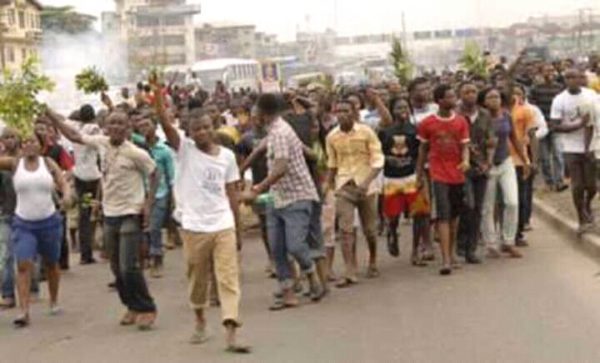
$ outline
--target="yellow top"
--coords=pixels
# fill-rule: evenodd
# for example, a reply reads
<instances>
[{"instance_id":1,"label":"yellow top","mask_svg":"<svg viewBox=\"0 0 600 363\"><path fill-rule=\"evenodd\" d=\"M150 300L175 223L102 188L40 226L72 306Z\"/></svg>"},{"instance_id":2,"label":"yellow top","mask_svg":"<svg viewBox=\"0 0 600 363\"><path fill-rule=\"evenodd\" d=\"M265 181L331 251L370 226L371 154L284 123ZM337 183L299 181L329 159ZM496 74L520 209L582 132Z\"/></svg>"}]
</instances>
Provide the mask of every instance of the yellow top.
<instances>
[{"instance_id":1,"label":"yellow top","mask_svg":"<svg viewBox=\"0 0 600 363\"><path fill-rule=\"evenodd\" d=\"M343 132L338 125L328 136L326 142L326 146L328 157L328 168L337 170L336 182L335 189L338 190L349 182L353 181L358 185L365 181L373 169L378 169L383 168L385 159L382 150L382 146L375 132L367 125L356 123L350 132ZM373 194L379 192L377 189L377 183L372 183L369 187L368 194Z\"/></svg>"}]
</instances>

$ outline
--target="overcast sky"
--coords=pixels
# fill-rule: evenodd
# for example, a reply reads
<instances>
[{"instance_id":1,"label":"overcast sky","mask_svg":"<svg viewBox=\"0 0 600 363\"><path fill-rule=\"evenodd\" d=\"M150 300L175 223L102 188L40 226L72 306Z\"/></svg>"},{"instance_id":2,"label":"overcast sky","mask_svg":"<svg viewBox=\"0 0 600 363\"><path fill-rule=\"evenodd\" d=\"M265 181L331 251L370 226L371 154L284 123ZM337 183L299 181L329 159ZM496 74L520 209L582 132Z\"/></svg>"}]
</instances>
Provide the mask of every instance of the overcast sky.
<instances>
[{"instance_id":1,"label":"overcast sky","mask_svg":"<svg viewBox=\"0 0 600 363\"><path fill-rule=\"evenodd\" d=\"M498 1L478 0L337 0L337 23L335 18L336 0L303 0L297 1L275 0L188 0L188 3L198 3L202 5L202 14L197 17L196 22L227 21L257 24L258 30L277 34L284 40L292 39L297 29L318 31L329 27L333 28L336 23L338 32L344 35L397 31L401 30L401 13L405 13L407 31L417 30L455 28L474 26L499 26L525 20L531 15L576 14L579 8L596 7L596 13L600 13L600 0L502 0ZM73 5L80 11L99 16L102 11L114 10L115 6L113 0L41 0L42 4L55 5Z\"/></svg>"}]
</instances>

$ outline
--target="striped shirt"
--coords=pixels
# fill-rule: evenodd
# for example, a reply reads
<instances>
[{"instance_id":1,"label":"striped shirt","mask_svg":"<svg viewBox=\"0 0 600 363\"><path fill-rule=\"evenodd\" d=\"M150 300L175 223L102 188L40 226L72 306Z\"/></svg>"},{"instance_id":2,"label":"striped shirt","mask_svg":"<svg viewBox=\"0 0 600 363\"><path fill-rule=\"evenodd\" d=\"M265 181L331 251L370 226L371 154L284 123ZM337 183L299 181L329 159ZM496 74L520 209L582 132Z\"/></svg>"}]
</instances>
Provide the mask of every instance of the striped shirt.
<instances>
[{"instance_id":1,"label":"striped shirt","mask_svg":"<svg viewBox=\"0 0 600 363\"><path fill-rule=\"evenodd\" d=\"M304 155L302 143L290 125L281 118L277 118L269 127L267 138L267 159L269 171L272 171L276 159L285 159L288 163L287 171L283 177L270 187L274 198L274 205L277 209L282 208L299 201L318 201L319 197L314 183L309 171Z\"/></svg>"}]
</instances>

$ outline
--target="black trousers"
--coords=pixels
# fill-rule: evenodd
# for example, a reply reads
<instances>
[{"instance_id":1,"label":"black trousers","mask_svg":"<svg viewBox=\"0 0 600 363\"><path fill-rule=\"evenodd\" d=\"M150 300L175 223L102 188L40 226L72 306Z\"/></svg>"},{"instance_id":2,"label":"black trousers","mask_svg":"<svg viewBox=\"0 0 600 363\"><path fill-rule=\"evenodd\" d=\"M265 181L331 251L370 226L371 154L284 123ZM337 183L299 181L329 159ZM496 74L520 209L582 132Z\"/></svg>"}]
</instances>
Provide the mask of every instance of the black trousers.
<instances>
[{"instance_id":1,"label":"black trousers","mask_svg":"<svg viewBox=\"0 0 600 363\"><path fill-rule=\"evenodd\" d=\"M524 238L524 228L527 223L529 223L529 219L531 214L532 205L533 181L533 175L531 175L527 178L524 178L524 168L518 165L516 168L517 173L518 191L518 199L519 203L518 212L518 219L517 240Z\"/></svg>"},{"instance_id":2,"label":"black trousers","mask_svg":"<svg viewBox=\"0 0 600 363\"><path fill-rule=\"evenodd\" d=\"M465 182L465 206L462 213L461 213L457 243L458 249L463 251L465 255L473 255L475 254L481 233L482 213L483 205L487 184L487 178L485 175L468 177Z\"/></svg>"},{"instance_id":3,"label":"black trousers","mask_svg":"<svg viewBox=\"0 0 600 363\"><path fill-rule=\"evenodd\" d=\"M139 251L143 238L140 215L127 215L118 217L105 217L104 222L104 240L110 259L111 269L116 279L116 286L121 302L131 311L141 313L156 312L156 306L149 292L141 267Z\"/></svg>"}]
</instances>

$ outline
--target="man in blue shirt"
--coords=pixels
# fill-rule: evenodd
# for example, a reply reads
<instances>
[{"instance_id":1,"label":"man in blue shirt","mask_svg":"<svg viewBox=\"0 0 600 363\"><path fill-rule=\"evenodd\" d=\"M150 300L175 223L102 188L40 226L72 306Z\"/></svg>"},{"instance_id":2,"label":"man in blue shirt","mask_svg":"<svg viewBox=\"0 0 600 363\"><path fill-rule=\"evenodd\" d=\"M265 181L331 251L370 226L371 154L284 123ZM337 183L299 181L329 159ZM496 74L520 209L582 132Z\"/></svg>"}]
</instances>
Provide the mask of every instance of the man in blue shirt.
<instances>
[{"instance_id":1,"label":"man in blue shirt","mask_svg":"<svg viewBox=\"0 0 600 363\"><path fill-rule=\"evenodd\" d=\"M145 139L144 146L151 155L157 166L160 176L154 204L152 208L149 231L150 247L150 257L152 261L151 276L157 278L162 277L163 261L163 252L162 229L169 215L169 202L171 190L174 179L174 162L173 153L167 144L159 140L156 133L157 127L150 114L142 114L136 123L137 130Z\"/></svg>"}]
</instances>

